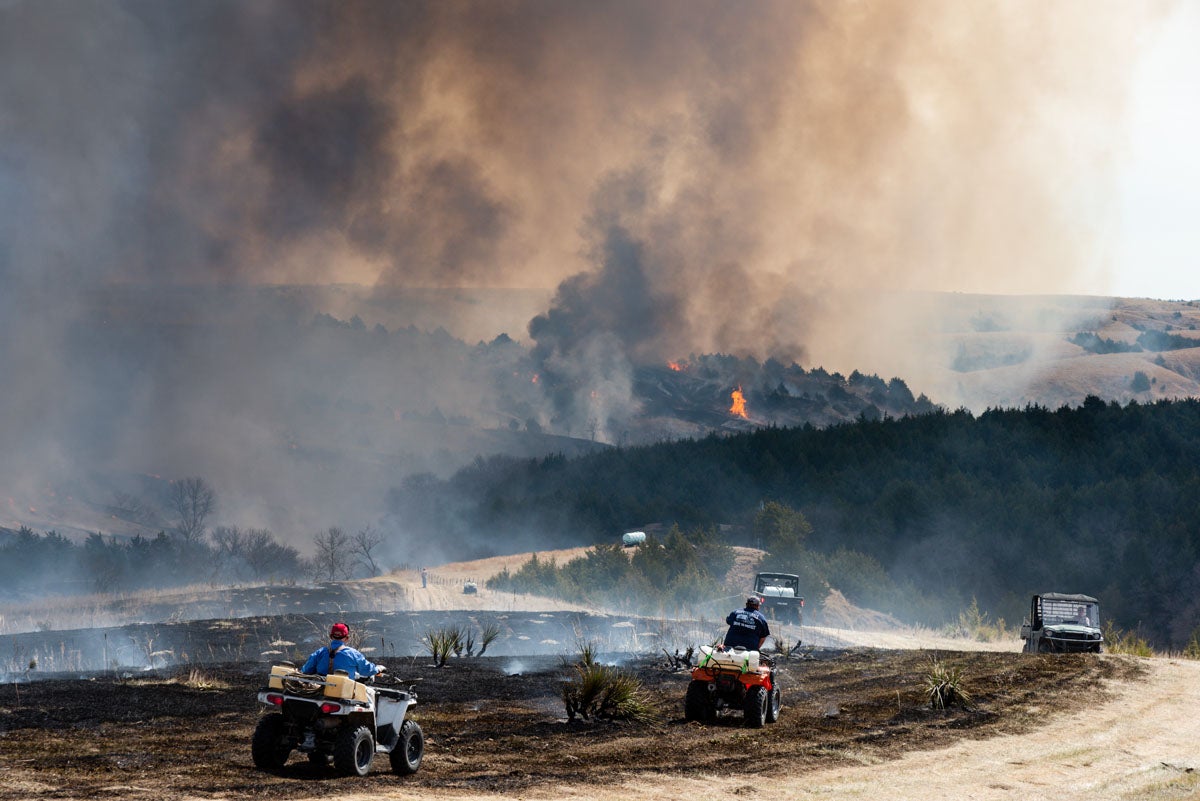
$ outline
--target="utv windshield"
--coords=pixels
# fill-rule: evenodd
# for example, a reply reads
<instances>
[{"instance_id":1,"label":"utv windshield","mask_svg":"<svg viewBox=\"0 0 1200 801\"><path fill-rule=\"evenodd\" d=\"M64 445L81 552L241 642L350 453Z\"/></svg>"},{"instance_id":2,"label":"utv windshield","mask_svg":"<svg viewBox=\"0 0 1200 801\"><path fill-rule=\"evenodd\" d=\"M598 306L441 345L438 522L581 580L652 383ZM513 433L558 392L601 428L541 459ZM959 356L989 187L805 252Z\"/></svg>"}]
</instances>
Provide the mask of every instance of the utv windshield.
<instances>
[{"instance_id":1,"label":"utv windshield","mask_svg":"<svg viewBox=\"0 0 1200 801\"><path fill-rule=\"evenodd\" d=\"M1063 624L1100 627L1099 610L1099 605L1095 603L1043 598L1041 606L1042 622L1044 626L1051 626Z\"/></svg>"},{"instance_id":2,"label":"utv windshield","mask_svg":"<svg viewBox=\"0 0 1200 801\"><path fill-rule=\"evenodd\" d=\"M798 579L787 576L760 576L755 589L759 593L767 596L782 597L795 597L797 593Z\"/></svg>"}]
</instances>

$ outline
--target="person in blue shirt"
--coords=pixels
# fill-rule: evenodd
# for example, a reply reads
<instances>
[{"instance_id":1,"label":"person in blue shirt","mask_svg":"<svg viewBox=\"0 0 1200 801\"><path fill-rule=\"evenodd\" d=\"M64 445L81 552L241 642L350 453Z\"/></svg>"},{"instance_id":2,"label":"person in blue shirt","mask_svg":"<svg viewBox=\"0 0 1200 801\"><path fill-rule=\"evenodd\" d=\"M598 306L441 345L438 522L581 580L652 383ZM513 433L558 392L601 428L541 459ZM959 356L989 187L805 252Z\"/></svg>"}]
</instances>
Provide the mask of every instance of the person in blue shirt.
<instances>
[{"instance_id":1,"label":"person in blue shirt","mask_svg":"<svg viewBox=\"0 0 1200 801\"><path fill-rule=\"evenodd\" d=\"M770 634L768 622L759 609L762 600L756 595L747 596L745 607L730 613L726 619L729 629L724 640L724 647L731 649L739 646L749 650L760 650L763 643Z\"/></svg>"},{"instance_id":2,"label":"person in blue shirt","mask_svg":"<svg viewBox=\"0 0 1200 801\"><path fill-rule=\"evenodd\" d=\"M349 630L347 624L339 622L332 625L330 633L331 641L329 645L321 647L308 658L301 670L304 674L324 676L337 670L345 670L351 679L356 680L376 675L387 670L384 666L370 663L362 653L344 643L349 634Z\"/></svg>"}]
</instances>

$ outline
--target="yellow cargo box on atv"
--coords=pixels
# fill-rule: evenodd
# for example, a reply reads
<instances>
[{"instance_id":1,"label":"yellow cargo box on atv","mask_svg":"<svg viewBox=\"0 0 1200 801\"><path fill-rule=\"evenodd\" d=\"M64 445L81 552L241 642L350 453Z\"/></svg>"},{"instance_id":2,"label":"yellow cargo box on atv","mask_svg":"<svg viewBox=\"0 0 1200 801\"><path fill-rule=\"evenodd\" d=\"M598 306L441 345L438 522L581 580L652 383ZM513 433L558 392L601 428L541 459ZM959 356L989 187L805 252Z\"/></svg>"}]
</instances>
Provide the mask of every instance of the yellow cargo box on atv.
<instances>
[{"instance_id":1,"label":"yellow cargo box on atv","mask_svg":"<svg viewBox=\"0 0 1200 801\"><path fill-rule=\"evenodd\" d=\"M417 702L413 688L373 686L353 680L342 670L328 676L303 674L290 663L271 666L267 684L258 692L258 700L272 711L260 718L251 742L251 754L256 767L267 770L282 770L292 750L306 754L311 765L323 768L331 761L339 773L364 776L369 772L376 753L387 754L394 772L401 775L413 774L421 764L424 744L423 733L417 721L406 719L408 710Z\"/></svg>"},{"instance_id":2,"label":"yellow cargo box on atv","mask_svg":"<svg viewBox=\"0 0 1200 801\"><path fill-rule=\"evenodd\" d=\"M324 691L325 697L362 702L368 702L367 686L352 679L342 671L336 671L335 673L326 677L326 685Z\"/></svg>"},{"instance_id":3,"label":"yellow cargo box on atv","mask_svg":"<svg viewBox=\"0 0 1200 801\"><path fill-rule=\"evenodd\" d=\"M369 701L367 686L350 678L342 671L336 671L333 675L325 677L311 676L305 678L305 683L312 685L323 685L323 697L365 703ZM296 668L285 665L272 665L267 687L278 690L285 689L285 679L294 676L304 676Z\"/></svg>"}]
</instances>

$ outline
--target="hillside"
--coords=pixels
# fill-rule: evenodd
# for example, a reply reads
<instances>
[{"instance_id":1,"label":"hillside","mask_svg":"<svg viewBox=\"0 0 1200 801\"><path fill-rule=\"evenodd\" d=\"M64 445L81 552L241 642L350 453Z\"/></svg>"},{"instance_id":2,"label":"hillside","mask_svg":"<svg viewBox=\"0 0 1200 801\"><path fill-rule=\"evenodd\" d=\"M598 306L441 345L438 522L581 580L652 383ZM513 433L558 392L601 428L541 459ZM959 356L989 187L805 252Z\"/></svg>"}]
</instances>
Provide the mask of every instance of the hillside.
<instances>
[{"instance_id":1,"label":"hillside","mask_svg":"<svg viewBox=\"0 0 1200 801\"><path fill-rule=\"evenodd\" d=\"M149 537L174 525L168 482L201 475L219 492L219 524L267 527L285 541L304 546L314 533L330 526L355 527L379 518L389 491L425 474L444 478L475 460L496 455L539 457L779 426L828 425L948 409L1078 405L1089 395L1121 402L1200 396L1200 348L1181 347L1196 339L1200 310L1194 302L1052 296L1011 297L962 295L847 296L827 299L828 314L815 319L808 339L793 348L742 354L664 353L656 359L615 353L611 374L572 373L565 364L548 363L525 336L531 312L547 300L543 292L370 290L361 287L161 288L129 286L92 291L70 308L71 326L54 345L61 376L39 396L71 396L73 403L47 408L43 426L20 425L13 459L0 470L0 529L30 528L81 538L90 533ZM1137 350L1106 352L1106 342ZM738 391L745 405L736 413L733 392ZM1081 335L1093 337L1091 349L1077 343Z\"/></svg>"}]
</instances>

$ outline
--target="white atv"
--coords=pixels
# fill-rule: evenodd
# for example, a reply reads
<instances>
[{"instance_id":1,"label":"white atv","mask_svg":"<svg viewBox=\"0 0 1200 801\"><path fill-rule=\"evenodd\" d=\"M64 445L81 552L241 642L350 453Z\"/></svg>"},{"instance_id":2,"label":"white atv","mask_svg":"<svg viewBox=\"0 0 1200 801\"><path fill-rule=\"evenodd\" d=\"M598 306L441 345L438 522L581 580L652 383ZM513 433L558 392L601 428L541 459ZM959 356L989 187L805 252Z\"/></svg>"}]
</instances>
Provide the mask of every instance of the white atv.
<instances>
[{"instance_id":1,"label":"white atv","mask_svg":"<svg viewBox=\"0 0 1200 801\"><path fill-rule=\"evenodd\" d=\"M293 749L306 754L311 764L324 767L332 759L335 769L347 775L366 776L377 753L388 753L393 771L403 776L418 771L423 755L424 743L422 730L415 721L405 719L408 708L417 702L411 687L404 689L374 687L352 680L346 672L339 670L327 677L302 674L290 662L272 666L268 686L258 692L258 701L279 710L262 716L253 735L251 750L254 765L265 770L277 770L283 767Z\"/></svg>"}]
</instances>

